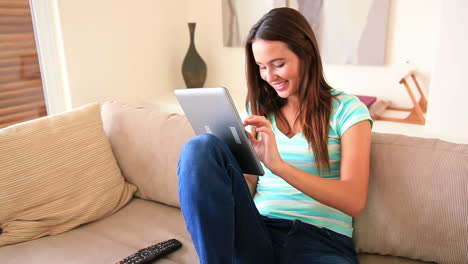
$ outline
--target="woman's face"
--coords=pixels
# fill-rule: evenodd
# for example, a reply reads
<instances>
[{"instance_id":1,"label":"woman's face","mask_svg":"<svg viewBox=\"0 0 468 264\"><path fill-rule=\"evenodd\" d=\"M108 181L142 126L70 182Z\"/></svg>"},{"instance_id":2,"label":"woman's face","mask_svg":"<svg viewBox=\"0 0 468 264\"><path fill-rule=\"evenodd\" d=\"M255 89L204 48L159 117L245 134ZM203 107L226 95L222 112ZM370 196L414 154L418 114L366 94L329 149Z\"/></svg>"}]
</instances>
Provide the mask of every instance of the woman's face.
<instances>
[{"instance_id":1,"label":"woman's face","mask_svg":"<svg viewBox=\"0 0 468 264\"><path fill-rule=\"evenodd\" d=\"M252 44L252 51L256 62L258 66L261 77L264 80L274 89L275 89L278 95L283 98L287 98L291 96L296 96L297 98L300 81L300 60L297 55L288 48L286 43L279 41L272 41L257 39Z\"/></svg>"}]
</instances>

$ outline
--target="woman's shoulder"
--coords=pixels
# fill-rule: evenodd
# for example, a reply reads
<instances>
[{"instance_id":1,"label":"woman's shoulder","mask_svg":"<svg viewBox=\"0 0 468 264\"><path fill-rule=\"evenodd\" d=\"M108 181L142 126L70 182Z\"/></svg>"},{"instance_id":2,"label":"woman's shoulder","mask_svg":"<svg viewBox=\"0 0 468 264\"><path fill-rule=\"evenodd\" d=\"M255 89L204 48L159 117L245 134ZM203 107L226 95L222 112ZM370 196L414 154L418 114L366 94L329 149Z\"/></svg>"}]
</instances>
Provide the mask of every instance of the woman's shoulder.
<instances>
[{"instance_id":1,"label":"woman's shoulder","mask_svg":"<svg viewBox=\"0 0 468 264\"><path fill-rule=\"evenodd\" d=\"M366 120L370 120L372 124L372 121L368 109L366 106L357 96L340 91L335 90L331 93L335 96L332 103L333 110L330 119L332 128L336 131L341 135L350 127L354 124L361 121Z\"/></svg>"},{"instance_id":2,"label":"woman's shoulder","mask_svg":"<svg viewBox=\"0 0 468 264\"><path fill-rule=\"evenodd\" d=\"M360 104L361 102L357 96L350 94L347 93L339 90L334 89L330 92L334 97L332 101L333 110L334 109L336 109L355 104Z\"/></svg>"}]
</instances>

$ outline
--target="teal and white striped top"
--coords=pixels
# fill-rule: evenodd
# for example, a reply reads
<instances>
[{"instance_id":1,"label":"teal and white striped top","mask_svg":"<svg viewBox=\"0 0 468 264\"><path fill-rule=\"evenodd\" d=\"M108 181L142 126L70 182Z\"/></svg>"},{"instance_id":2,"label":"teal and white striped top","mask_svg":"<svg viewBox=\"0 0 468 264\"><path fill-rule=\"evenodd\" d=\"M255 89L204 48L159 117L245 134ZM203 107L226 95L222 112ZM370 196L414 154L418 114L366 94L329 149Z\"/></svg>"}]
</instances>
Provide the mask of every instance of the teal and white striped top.
<instances>
[{"instance_id":1,"label":"teal and white striped top","mask_svg":"<svg viewBox=\"0 0 468 264\"><path fill-rule=\"evenodd\" d=\"M255 204L261 214L270 217L294 220L298 219L306 223L326 228L351 237L353 232L352 217L338 210L323 204L306 195L289 184L281 178L277 176L264 166L265 175L260 177L257 186L257 191L254 197ZM333 90L332 94L337 95L337 100L333 100L329 131L328 145L330 164L330 169L322 172L321 177L336 180L340 179L341 150L340 146L341 136L352 126L361 121L368 120L372 121L367 108L357 97ZM314 155L302 133L298 133L294 137L290 138L283 134L277 127L275 118L272 114L270 118L276 138L279 152L282 158L291 165L314 175L318 175Z\"/></svg>"}]
</instances>

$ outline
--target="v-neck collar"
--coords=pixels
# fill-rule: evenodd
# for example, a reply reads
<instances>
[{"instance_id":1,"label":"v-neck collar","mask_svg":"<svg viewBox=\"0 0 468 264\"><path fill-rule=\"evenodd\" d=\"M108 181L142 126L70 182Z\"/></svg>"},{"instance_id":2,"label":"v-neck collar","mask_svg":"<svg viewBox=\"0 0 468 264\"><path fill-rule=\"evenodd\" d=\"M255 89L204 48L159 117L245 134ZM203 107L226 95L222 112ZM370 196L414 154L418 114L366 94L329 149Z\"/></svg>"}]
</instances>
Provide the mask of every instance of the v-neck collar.
<instances>
[{"instance_id":1,"label":"v-neck collar","mask_svg":"<svg viewBox=\"0 0 468 264\"><path fill-rule=\"evenodd\" d=\"M296 138L297 137L302 136L302 132L299 132L294 135L291 137L289 137L281 131L277 125L276 118L274 114L272 116L272 126L273 130L276 135L280 135L284 138L290 140L292 140Z\"/></svg>"}]
</instances>

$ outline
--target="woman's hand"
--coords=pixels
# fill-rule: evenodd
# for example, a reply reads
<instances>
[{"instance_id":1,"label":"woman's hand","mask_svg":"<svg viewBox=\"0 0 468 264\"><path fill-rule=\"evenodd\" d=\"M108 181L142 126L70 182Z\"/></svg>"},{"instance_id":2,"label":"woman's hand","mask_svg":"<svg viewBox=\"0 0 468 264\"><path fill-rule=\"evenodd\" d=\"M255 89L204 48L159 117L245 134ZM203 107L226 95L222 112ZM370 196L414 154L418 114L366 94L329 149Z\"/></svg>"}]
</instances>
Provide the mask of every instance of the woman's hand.
<instances>
[{"instance_id":1,"label":"woman's hand","mask_svg":"<svg viewBox=\"0 0 468 264\"><path fill-rule=\"evenodd\" d=\"M253 115L244 120L244 126L253 125L256 129L256 131L259 135L259 140L256 139L251 133L247 132L249 138L260 160L274 173L281 168L284 164L284 162L279 154L276 142L275 136L272 130L272 126L271 122L262 116Z\"/></svg>"}]
</instances>

